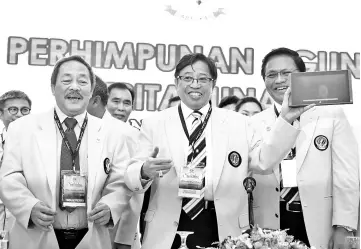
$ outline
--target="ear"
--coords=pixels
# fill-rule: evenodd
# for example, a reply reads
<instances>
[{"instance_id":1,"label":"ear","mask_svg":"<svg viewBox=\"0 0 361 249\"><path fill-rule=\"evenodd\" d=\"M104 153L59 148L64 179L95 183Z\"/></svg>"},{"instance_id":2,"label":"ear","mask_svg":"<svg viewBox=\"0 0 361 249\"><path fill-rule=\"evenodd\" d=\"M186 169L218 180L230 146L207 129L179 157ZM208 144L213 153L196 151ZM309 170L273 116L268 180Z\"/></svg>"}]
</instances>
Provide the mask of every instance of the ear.
<instances>
[{"instance_id":1,"label":"ear","mask_svg":"<svg viewBox=\"0 0 361 249\"><path fill-rule=\"evenodd\" d=\"M53 84L51 84L51 90L53 95L55 95L55 86L56 82L53 86Z\"/></svg>"},{"instance_id":2,"label":"ear","mask_svg":"<svg viewBox=\"0 0 361 249\"><path fill-rule=\"evenodd\" d=\"M175 77L174 82L177 89L178 87L178 79L176 78Z\"/></svg>"},{"instance_id":3,"label":"ear","mask_svg":"<svg viewBox=\"0 0 361 249\"><path fill-rule=\"evenodd\" d=\"M213 83L213 84L212 91L216 85L216 81L218 80L214 80Z\"/></svg>"}]
</instances>

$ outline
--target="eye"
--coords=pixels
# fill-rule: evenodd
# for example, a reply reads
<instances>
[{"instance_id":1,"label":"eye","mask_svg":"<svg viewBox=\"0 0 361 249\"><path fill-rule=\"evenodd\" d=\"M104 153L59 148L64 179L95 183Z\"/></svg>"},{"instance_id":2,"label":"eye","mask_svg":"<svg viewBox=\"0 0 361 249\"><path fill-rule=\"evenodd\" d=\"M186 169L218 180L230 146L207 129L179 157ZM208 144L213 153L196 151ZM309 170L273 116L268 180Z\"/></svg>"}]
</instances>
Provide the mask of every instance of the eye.
<instances>
[{"instance_id":1,"label":"eye","mask_svg":"<svg viewBox=\"0 0 361 249\"><path fill-rule=\"evenodd\" d=\"M266 76L269 78L275 78L277 74L275 73L271 73Z\"/></svg>"},{"instance_id":2,"label":"eye","mask_svg":"<svg viewBox=\"0 0 361 249\"><path fill-rule=\"evenodd\" d=\"M184 81L189 82L193 81L193 77L189 76L184 76L183 79Z\"/></svg>"}]
</instances>

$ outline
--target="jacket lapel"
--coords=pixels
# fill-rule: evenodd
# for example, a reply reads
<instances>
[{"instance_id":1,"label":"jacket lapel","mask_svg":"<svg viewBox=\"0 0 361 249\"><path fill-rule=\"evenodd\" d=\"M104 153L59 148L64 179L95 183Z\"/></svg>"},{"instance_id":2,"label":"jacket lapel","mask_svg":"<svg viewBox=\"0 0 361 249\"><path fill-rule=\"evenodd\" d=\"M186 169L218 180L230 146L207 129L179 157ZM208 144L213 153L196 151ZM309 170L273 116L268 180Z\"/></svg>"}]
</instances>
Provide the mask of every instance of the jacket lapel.
<instances>
[{"instance_id":1,"label":"jacket lapel","mask_svg":"<svg viewBox=\"0 0 361 249\"><path fill-rule=\"evenodd\" d=\"M54 109L50 109L52 110L48 112L39 116L39 129L35 136L38 144L41 157L43 164L43 166L47 176L48 185L52 195L52 209L56 208L56 186L57 178L56 180L58 170L56 158L57 158L56 153L57 144L56 135L56 127L53 116Z\"/></svg>"},{"instance_id":2,"label":"jacket lapel","mask_svg":"<svg viewBox=\"0 0 361 249\"><path fill-rule=\"evenodd\" d=\"M229 136L226 128L228 127L224 124L226 120L226 112L220 112L215 108L214 108L211 115L211 121L210 119L212 125L211 129L212 143L211 149L212 157L212 161L213 179L213 194L216 191L222 172L224 166L224 162L226 158L227 148ZM209 154L207 151L207 155Z\"/></svg>"},{"instance_id":3,"label":"jacket lapel","mask_svg":"<svg viewBox=\"0 0 361 249\"><path fill-rule=\"evenodd\" d=\"M96 177L99 170L103 170L103 166L101 160L101 155L103 146L105 141L101 131L102 124L102 120L94 117L88 114L88 132L87 130L88 136L88 149L87 153L88 157L88 187L87 191L88 195L88 200L87 205L88 213L92 208L92 198L96 182Z\"/></svg>"},{"instance_id":4,"label":"jacket lapel","mask_svg":"<svg viewBox=\"0 0 361 249\"><path fill-rule=\"evenodd\" d=\"M186 161L185 150L185 146L189 143L183 129L180 118L178 113L177 108L173 108L173 110L169 110L170 114L168 118L165 122L165 128L167 139L168 144L168 148L170 148L170 152L172 159L174 163L174 167L178 176L181 168L185 165Z\"/></svg>"},{"instance_id":5,"label":"jacket lapel","mask_svg":"<svg viewBox=\"0 0 361 249\"><path fill-rule=\"evenodd\" d=\"M301 131L298 137L296 144L296 148L297 172L298 173L302 166L310 146L318 120L318 116L315 116L315 109L317 108L313 108L301 115L300 123L300 127Z\"/></svg>"}]
</instances>

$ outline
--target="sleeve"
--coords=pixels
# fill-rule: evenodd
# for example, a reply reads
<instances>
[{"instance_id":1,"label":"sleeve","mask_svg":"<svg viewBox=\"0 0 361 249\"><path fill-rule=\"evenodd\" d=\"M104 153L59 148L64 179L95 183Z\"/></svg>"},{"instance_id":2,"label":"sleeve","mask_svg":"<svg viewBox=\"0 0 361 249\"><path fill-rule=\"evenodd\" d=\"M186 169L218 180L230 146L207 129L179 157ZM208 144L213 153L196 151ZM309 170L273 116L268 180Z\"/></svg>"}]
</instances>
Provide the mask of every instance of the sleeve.
<instances>
[{"instance_id":1,"label":"sleeve","mask_svg":"<svg viewBox=\"0 0 361 249\"><path fill-rule=\"evenodd\" d=\"M126 164L130 157L129 152L126 141L126 136L122 135L114 137L115 133L113 132L108 135L113 137L111 139L117 140L114 151L109 174L104 186L102 197L99 201L99 203L107 204L111 211L111 215L113 222L110 226L117 224L120 218L122 213L126 208L132 195L131 191L127 187L124 181L124 175L126 168Z\"/></svg>"},{"instance_id":2,"label":"sleeve","mask_svg":"<svg viewBox=\"0 0 361 249\"><path fill-rule=\"evenodd\" d=\"M300 131L295 128L286 121L280 116L276 121L267 137L262 138L262 131L257 124L253 124L254 120L250 119L248 121L247 131L249 148L249 169L255 171L264 172L271 171L274 167L278 166L279 162L284 158L293 146L297 138Z\"/></svg>"},{"instance_id":3,"label":"sleeve","mask_svg":"<svg viewBox=\"0 0 361 249\"><path fill-rule=\"evenodd\" d=\"M338 108L336 112L332 142L331 146L332 160L333 188L333 210L332 225L341 225L350 227L357 229L360 192L359 181L359 164L360 166L358 145L350 125L342 109Z\"/></svg>"},{"instance_id":4,"label":"sleeve","mask_svg":"<svg viewBox=\"0 0 361 249\"><path fill-rule=\"evenodd\" d=\"M149 188L153 181L145 181L141 179L141 169L143 165L146 160L151 154L153 150L152 135L152 124L147 122L147 120L143 120L139 136L137 151L134 156L129 162L125 175L125 181L128 187L129 188L136 193L143 193Z\"/></svg>"},{"instance_id":5,"label":"sleeve","mask_svg":"<svg viewBox=\"0 0 361 249\"><path fill-rule=\"evenodd\" d=\"M4 156L0 171L0 198L8 209L15 217L18 223L26 229L31 228L30 223L30 217L32 209L36 203L40 201L32 193L28 188L22 165L22 149L21 140L22 136L20 127L16 121L10 124L8 129L7 140L5 144Z\"/></svg>"}]
</instances>

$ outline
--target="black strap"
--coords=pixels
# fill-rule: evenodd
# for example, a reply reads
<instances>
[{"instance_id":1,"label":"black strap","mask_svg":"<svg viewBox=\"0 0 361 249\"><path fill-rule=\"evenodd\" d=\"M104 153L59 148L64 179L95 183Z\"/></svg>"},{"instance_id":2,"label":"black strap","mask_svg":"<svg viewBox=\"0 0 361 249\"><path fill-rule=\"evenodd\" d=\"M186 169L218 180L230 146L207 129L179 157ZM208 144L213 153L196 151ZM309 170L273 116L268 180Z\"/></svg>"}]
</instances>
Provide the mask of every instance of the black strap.
<instances>
[{"instance_id":1,"label":"black strap","mask_svg":"<svg viewBox=\"0 0 361 249\"><path fill-rule=\"evenodd\" d=\"M212 106L210 103L210 107L206 115L204 122L202 122L202 126L201 127L198 131L197 135L194 140L195 141L191 141L190 138L186 125L183 113L181 107L180 103L178 106L178 108L179 116L181 121L184 132L186 135L189 142L189 145L192 145L193 148L193 146L200 137L205 129L209 120L212 110Z\"/></svg>"},{"instance_id":2,"label":"black strap","mask_svg":"<svg viewBox=\"0 0 361 249\"><path fill-rule=\"evenodd\" d=\"M74 172L75 172L75 161L79 154L79 151L81 143L85 130L88 121L87 114L86 115L82 125L78 141L77 142L76 148L75 151L73 151L70 145L70 143L65 134L65 133L55 109L54 110L54 119L56 123L63 140L67 148L71 154L72 158L72 164Z\"/></svg>"}]
</instances>

